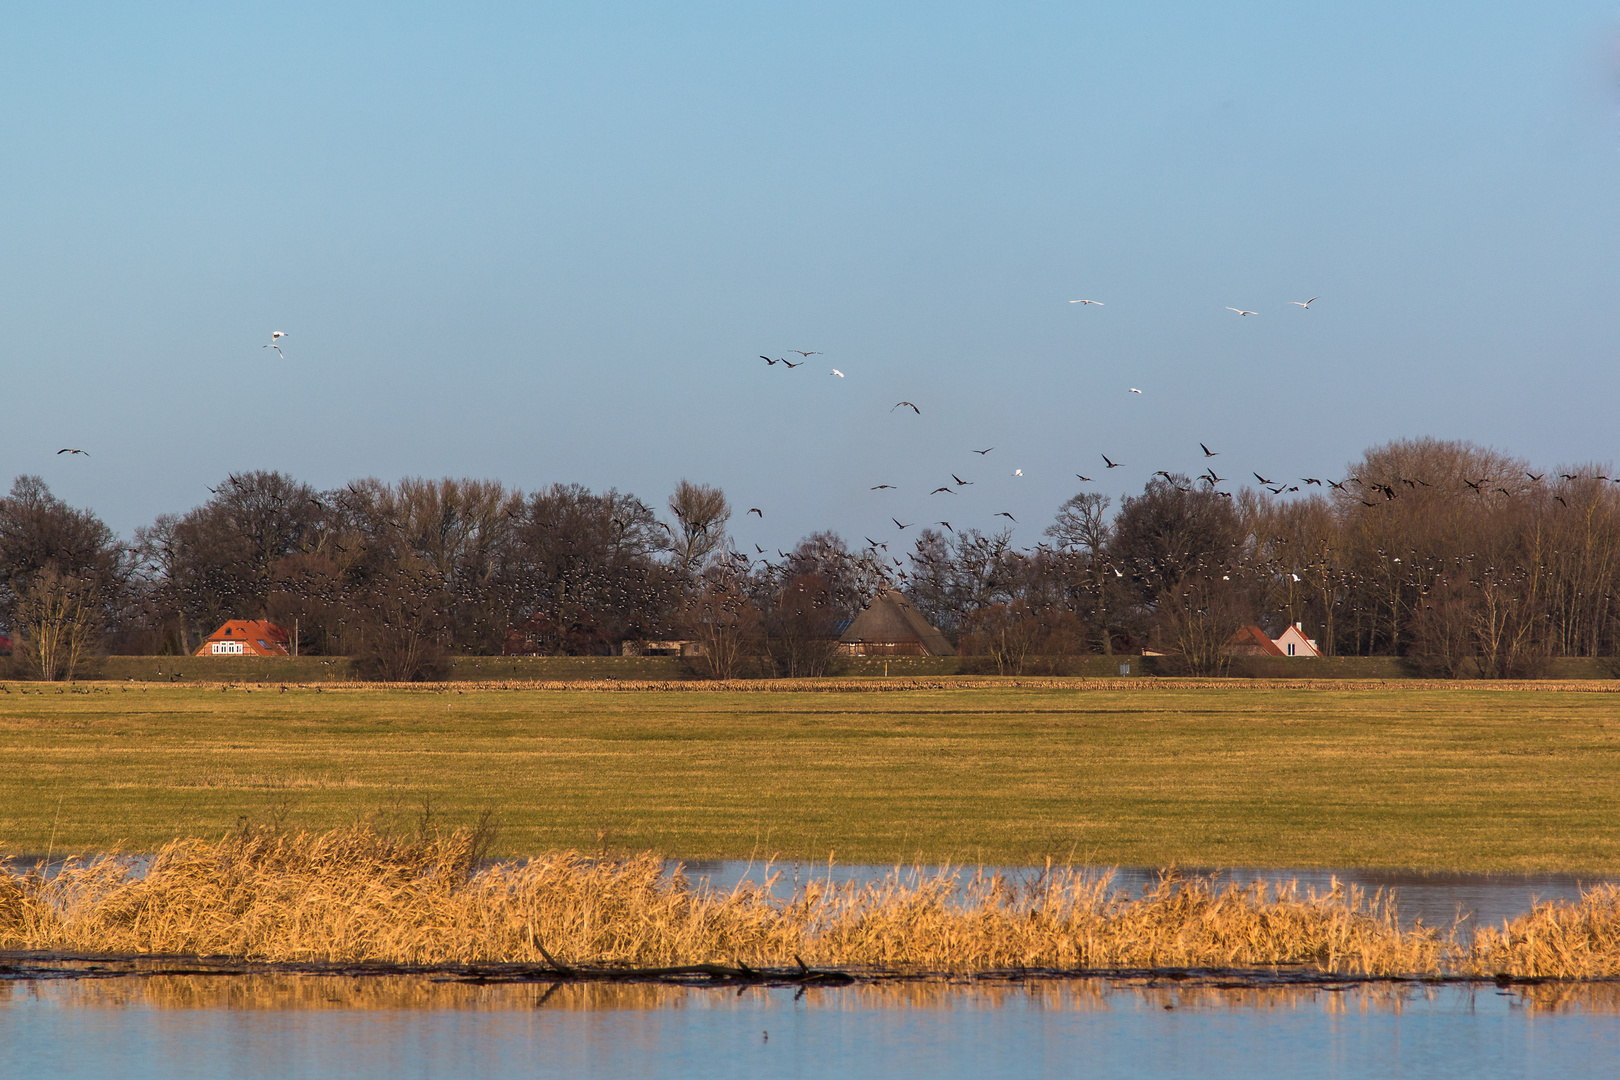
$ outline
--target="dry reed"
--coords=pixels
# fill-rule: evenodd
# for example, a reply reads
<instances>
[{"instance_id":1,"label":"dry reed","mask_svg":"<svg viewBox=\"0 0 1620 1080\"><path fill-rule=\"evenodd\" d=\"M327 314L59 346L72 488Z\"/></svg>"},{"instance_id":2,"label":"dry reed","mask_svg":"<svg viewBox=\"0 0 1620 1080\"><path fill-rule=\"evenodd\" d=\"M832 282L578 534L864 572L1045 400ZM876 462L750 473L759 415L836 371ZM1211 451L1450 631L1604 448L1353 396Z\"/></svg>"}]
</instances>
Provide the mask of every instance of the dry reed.
<instances>
[{"instance_id":1,"label":"dry reed","mask_svg":"<svg viewBox=\"0 0 1620 1080\"><path fill-rule=\"evenodd\" d=\"M1443 974L1586 978L1620 975L1620 891L1609 885L1586 894L1580 904L1544 904L1500 929L1481 929L1466 948L1452 932L1401 924L1392 896L1339 886L1321 895L1291 885L1240 884L1169 874L1138 898L1119 894L1109 878L1052 869L1019 883L999 875L893 875L880 883L835 885L814 880L777 899L767 882L718 893L693 888L651 854L608 861L569 852L478 869L478 836L468 829L402 840L363 826L323 833L251 830L216 841L189 839L169 842L143 870L116 855L71 862L54 875L0 873L0 948L77 952L227 956L268 961L426 965L491 962L639 967L699 964L810 965L901 972L970 973L1013 969L1102 970L1300 966L1320 972L1373 976Z\"/></svg>"}]
</instances>

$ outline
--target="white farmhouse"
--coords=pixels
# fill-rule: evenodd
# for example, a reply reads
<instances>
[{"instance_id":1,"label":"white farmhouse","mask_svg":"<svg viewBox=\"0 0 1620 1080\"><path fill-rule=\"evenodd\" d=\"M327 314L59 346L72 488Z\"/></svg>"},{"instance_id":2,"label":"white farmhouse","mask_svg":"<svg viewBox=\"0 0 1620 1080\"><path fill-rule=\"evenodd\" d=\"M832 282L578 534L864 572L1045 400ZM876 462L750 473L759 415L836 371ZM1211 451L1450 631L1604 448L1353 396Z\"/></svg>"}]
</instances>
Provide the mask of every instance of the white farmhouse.
<instances>
[{"instance_id":1,"label":"white farmhouse","mask_svg":"<svg viewBox=\"0 0 1620 1080\"><path fill-rule=\"evenodd\" d=\"M1304 635L1302 623L1297 622L1287 628L1283 634L1274 641L1283 654L1290 657L1317 657L1321 655L1316 639L1309 639Z\"/></svg>"}]
</instances>

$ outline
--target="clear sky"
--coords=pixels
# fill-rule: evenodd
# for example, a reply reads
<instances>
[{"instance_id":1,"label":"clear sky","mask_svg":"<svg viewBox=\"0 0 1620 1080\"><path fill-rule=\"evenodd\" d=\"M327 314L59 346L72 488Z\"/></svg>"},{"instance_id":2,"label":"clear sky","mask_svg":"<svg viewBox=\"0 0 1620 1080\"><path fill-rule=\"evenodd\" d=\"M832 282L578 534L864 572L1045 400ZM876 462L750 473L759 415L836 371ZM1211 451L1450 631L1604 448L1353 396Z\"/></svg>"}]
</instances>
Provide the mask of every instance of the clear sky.
<instances>
[{"instance_id":1,"label":"clear sky","mask_svg":"<svg viewBox=\"0 0 1620 1080\"><path fill-rule=\"evenodd\" d=\"M633 492L659 507L679 478L721 485L733 499L738 540L785 547L815 528L892 540L891 519L993 528L1012 512L1028 545L1075 491L1136 492L1155 469L1199 472L1206 441L1221 475L1336 475L1368 445L1413 435L1466 438L1547 464L1614 460L1620 426L1620 3L961 4L442 4L8 6L0 89L0 474L39 473L71 504L95 508L118 531L197 505L229 471L277 468L324 488L363 476L489 476L529 491L557 480ZM758 360L793 348L822 352L793 371ZM953 472L974 486L929 497ZM284 329L286 362L260 346Z\"/></svg>"}]
</instances>

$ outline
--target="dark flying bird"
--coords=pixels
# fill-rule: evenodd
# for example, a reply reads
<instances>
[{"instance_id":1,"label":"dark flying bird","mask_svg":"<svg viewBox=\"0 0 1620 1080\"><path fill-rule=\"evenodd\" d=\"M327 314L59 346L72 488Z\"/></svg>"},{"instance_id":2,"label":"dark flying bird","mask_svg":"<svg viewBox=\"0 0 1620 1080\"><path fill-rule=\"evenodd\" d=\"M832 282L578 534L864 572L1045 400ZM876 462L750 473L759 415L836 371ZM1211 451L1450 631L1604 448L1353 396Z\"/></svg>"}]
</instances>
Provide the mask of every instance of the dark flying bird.
<instances>
[{"instance_id":1,"label":"dark flying bird","mask_svg":"<svg viewBox=\"0 0 1620 1080\"><path fill-rule=\"evenodd\" d=\"M896 489L894 485L890 485L885 483L871 487L870 490Z\"/></svg>"},{"instance_id":2,"label":"dark flying bird","mask_svg":"<svg viewBox=\"0 0 1620 1080\"><path fill-rule=\"evenodd\" d=\"M1110 469L1121 467L1121 463L1114 462L1104 453L1102 457L1105 462L1107 468Z\"/></svg>"},{"instance_id":3,"label":"dark flying bird","mask_svg":"<svg viewBox=\"0 0 1620 1080\"><path fill-rule=\"evenodd\" d=\"M793 350L789 350L797 353L803 357L807 357L810 355L822 355L822 352L817 351Z\"/></svg>"},{"instance_id":4,"label":"dark flying bird","mask_svg":"<svg viewBox=\"0 0 1620 1080\"><path fill-rule=\"evenodd\" d=\"M1218 456L1218 452L1210 451L1206 444L1199 443L1205 457L1209 458L1214 456Z\"/></svg>"},{"instance_id":5,"label":"dark flying bird","mask_svg":"<svg viewBox=\"0 0 1620 1080\"><path fill-rule=\"evenodd\" d=\"M1017 523L1017 519L1012 514L1005 512L999 512L993 516L1004 517L1016 523Z\"/></svg>"},{"instance_id":6,"label":"dark flying bird","mask_svg":"<svg viewBox=\"0 0 1620 1080\"><path fill-rule=\"evenodd\" d=\"M954 489L948 486L942 486L933 490L928 494L947 493L955 493Z\"/></svg>"},{"instance_id":7,"label":"dark flying bird","mask_svg":"<svg viewBox=\"0 0 1620 1080\"><path fill-rule=\"evenodd\" d=\"M951 525L948 521L940 521L935 523L944 527L949 531L954 531Z\"/></svg>"},{"instance_id":8,"label":"dark flying bird","mask_svg":"<svg viewBox=\"0 0 1620 1080\"><path fill-rule=\"evenodd\" d=\"M981 455L986 455L994 449L993 447L982 450L973 450L974 453Z\"/></svg>"},{"instance_id":9,"label":"dark flying bird","mask_svg":"<svg viewBox=\"0 0 1620 1080\"><path fill-rule=\"evenodd\" d=\"M804 365L805 361L802 360L797 363L786 361L784 357L780 362L791 369Z\"/></svg>"},{"instance_id":10,"label":"dark flying bird","mask_svg":"<svg viewBox=\"0 0 1620 1080\"><path fill-rule=\"evenodd\" d=\"M896 518L890 518L902 532L905 529L910 527L910 525L915 523L904 524L900 523Z\"/></svg>"},{"instance_id":11,"label":"dark flying bird","mask_svg":"<svg viewBox=\"0 0 1620 1080\"><path fill-rule=\"evenodd\" d=\"M900 401L891 408L891 412L901 407L909 407L918 415L920 415L920 411L916 405L908 401Z\"/></svg>"},{"instance_id":12,"label":"dark flying bird","mask_svg":"<svg viewBox=\"0 0 1620 1080\"><path fill-rule=\"evenodd\" d=\"M1276 482L1263 477L1256 472L1252 475L1255 475L1257 480L1264 485L1270 485Z\"/></svg>"},{"instance_id":13,"label":"dark flying bird","mask_svg":"<svg viewBox=\"0 0 1620 1080\"><path fill-rule=\"evenodd\" d=\"M62 454L89 456L87 451L81 449L69 448L64 448L55 452L58 456Z\"/></svg>"},{"instance_id":14,"label":"dark flying bird","mask_svg":"<svg viewBox=\"0 0 1620 1080\"><path fill-rule=\"evenodd\" d=\"M750 508L745 515L750 514L758 515L762 518L763 516L762 511L758 508Z\"/></svg>"},{"instance_id":15,"label":"dark flying bird","mask_svg":"<svg viewBox=\"0 0 1620 1080\"><path fill-rule=\"evenodd\" d=\"M785 362L780 360L774 359L761 354L759 358L765 360L769 366L781 362Z\"/></svg>"},{"instance_id":16,"label":"dark flying bird","mask_svg":"<svg viewBox=\"0 0 1620 1080\"><path fill-rule=\"evenodd\" d=\"M965 481L958 477L953 472L952 475L953 479L958 486L970 486L974 482Z\"/></svg>"},{"instance_id":17,"label":"dark flying bird","mask_svg":"<svg viewBox=\"0 0 1620 1080\"><path fill-rule=\"evenodd\" d=\"M1077 478L1084 482L1088 483L1093 482L1092 478L1086 477L1081 474L1075 474Z\"/></svg>"}]
</instances>

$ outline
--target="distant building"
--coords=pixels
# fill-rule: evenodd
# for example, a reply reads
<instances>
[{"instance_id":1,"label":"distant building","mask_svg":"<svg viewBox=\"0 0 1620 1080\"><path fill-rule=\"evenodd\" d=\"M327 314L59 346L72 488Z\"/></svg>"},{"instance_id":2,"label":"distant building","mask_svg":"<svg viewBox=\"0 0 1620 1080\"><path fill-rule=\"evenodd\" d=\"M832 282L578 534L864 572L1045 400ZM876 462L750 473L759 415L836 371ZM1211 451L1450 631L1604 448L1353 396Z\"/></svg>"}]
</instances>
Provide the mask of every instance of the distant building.
<instances>
[{"instance_id":1,"label":"distant building","mask_svg":"<svg viewBox=\"0 0 1620 1080\"><path fill-rule=\"evenodd\" d=\"M266 620L228 620L205 640L195 656L247 656L270 657L290 655L289 636L285 629Z\"/></svg>"},{"instance_id":2,"label":"distant building","mask_svg":"<svg viewBox=\"0 0 1620 1080\"><path fill-rule=\"evenodd\" d=\"M915 656L950 656L956 653L941 631L931 625L899 590L888 590L877 597L852 622L839 638L842 649L850 655Z\"/></svg>"},{"instance_id":3,"label":"distant building","mask_svg":"<svg viewBox=\"0 0 1620 1080\"><path fill-rule=\"evenodd\" d=\"M1302 623L1297 622L1286 629L1279 638L1275 639L1275 643L1284 654L1291 657L1317 657L1321 655L1316 639L1305 638Z\"/></svg>"},{"instance_id":4,"label":"distant building","mask_svg":"<svg viewBox=\"0 0 1620 1080\"><path fill-rule=\"evenodd\" d=\"M1230 656L1283 656L1287 655L1262 629L1254 625L1247 625L1242 628L1229 639L1226 650Z\"/></svg>"},{"instance_id":5,"label":"distant building","mask_svg":"<svg viewBox=\"0 0 1620 1080\"><path fill-rule=\"evenodd\" d=\"M688 657L704 655L705 650L701 642L693 640L625 640L620 647L623 656L683 656Z\"/></svg>"}]
</instances>

